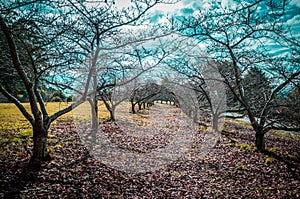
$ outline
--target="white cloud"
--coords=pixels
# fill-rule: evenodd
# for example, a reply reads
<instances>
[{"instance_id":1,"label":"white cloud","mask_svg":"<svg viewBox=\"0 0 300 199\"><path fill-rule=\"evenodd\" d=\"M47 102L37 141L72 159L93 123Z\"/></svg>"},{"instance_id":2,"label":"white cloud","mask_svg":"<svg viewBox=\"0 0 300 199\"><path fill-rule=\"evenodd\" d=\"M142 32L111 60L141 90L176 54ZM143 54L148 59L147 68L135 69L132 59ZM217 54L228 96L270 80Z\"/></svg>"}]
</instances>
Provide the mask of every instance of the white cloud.
<instances>
[{"instance_id":1,"label":"white cloud","mask_svg":"<svg viewBox=\"0 0 300 199\"><path fill-rule=\"evenodd\" d=\"M291 0L290 3L290 4L297 5L295 6L300 7L300 1L298 0Z\"/></svg>"},{"instance_id":2,"label":"white cloud","mask_svg":"<svg viewBox=\"0 0 300 199\"><path fill-rule=\"evenodd\" d=\"M130 7L131 3L131 0L115 0L115 4L116 8L121 10L121 9L125 8Z\"/></svg>"},{"instance_id":3,"label":"white cloud","mask_svg":"<svg viewBox=\"0 0 300 199\"><path fill-rule=\"evenodd\" d=\"M153 9L161 13L167 14L170 13L178 12L181 9L185 7L187 7L182 3L184 2L180 1L174 4L158 4L153 7Z\"/></svg>"}]
</instances>

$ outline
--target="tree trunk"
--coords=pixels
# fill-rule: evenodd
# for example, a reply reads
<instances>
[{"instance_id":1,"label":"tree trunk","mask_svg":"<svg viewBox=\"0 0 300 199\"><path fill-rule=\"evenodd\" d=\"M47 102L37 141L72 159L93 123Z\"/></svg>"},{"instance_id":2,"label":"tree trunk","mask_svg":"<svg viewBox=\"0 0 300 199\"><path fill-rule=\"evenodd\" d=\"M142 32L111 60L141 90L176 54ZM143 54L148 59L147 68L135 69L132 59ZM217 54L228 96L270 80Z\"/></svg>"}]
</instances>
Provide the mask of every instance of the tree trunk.
<instances>
[{"instance_id":1,"label":"tree trunk","mask_svg":"<svg viewBox=\"0 0 300 199\"><path fill-rule=\"evenodd\" d=\"M219 119L217 114L213 114L213 119L212 117L213 121L212 119L213 123L212 126L213 124L213 131L214 129L216 133L217 132L219 131L218 127L219 123Z\"/></svg>"},{"instance_id":2,"label":"tree trunk","mask_svg":"<svg viewBox=\"0 0 300 199\"><path fill-rule=\"evenodd\" d=\"M138 103L138 109L141 110L142 108L142 103Z\"/></svg>"},{"instance_id":3,"label":"tree trunk","mask_svg":"<svg viewBox=\"0 0 300 199\"><path fill-rule=\"evenodd\" d=\"M51 158L47 150L47 141L48 131L47 133L48 128L45 127L41 124L35 124L33 127L33 153L31 158L31 162L35 163L39 163L38 164L43 161L47 161L51 159Z\"/></svg>"},{"instance_id":4,"label":"tree trunk","mask_svg":"<svg viewBox=\"0 0 300 199\"><path fill-rule=\"evenodd\" d=\"M191 119L192 115L192 110L188 110L188 115Z\"/></svg>"},{"instance_id":5,"label":"tree trunk","mask_svg":"<svg viewBox=\"0 0 300 199\"><path fill-rule=\"evenodd\" d=\"M265 151L265 145L264 136L265 134L260 132L256 132L256 137L255 144L257 149L262 152Z\"/></svg>"},{"instance_id":6,"label":"tree trunk","mask_svg":"<svg viewBox=\"0 0 300 199\"><path fill-rule=\"evenodd\" d=\"M196 110L192 113L194 114L193 117L193 122L196 123L198 122L198 111Z\"/></svg>"},{"instance_id":7,"label":"tree trunk","mask_svg":"<svg viewBox=\"0 0 300 199\"><path fill-rule=\"evenodd\" d=\"M96 134L98 130L99 123L98 112L98 101L95 95L93 98L94 99L88 100L90 104L91 108L92 118L92 124L91 133L87 136L85 141L88 145L88 149L89 151L93 150L94 147L96 143Z\"/></svg>"},{"instance_id":8,"label":"tree trunk","mask_svg":"<svg viewBox=\"0 0 300 199\"><path fill-rule=\"evenodd\" d=\"M91 112L92 110L92 129L96 131L98 130L98 124L99 126L98 117L98 102L96 98L92 101L91 108L92 108Z\"/></svg>"},{"instance_id":9,"label":"tree trunk","mask_svg":"<svg viewBox=\"0 0 300 199\"><path fill-rule=\"evenodd\" d=\"M110 119L111 121L115 121L115 108L113 107L111 107L110 111L109 109L110 115Z\"/></svg>"},{"instance_id":10,"label":"tree trunk","mask_svg":"<svg viewBox=\"0 0 300 199\"><path fill-rule=\"evenodd\" d=\"M135 113L135 106L134 102L131 102L131 111L134 115Z\"/></svg>"}]
</instances>

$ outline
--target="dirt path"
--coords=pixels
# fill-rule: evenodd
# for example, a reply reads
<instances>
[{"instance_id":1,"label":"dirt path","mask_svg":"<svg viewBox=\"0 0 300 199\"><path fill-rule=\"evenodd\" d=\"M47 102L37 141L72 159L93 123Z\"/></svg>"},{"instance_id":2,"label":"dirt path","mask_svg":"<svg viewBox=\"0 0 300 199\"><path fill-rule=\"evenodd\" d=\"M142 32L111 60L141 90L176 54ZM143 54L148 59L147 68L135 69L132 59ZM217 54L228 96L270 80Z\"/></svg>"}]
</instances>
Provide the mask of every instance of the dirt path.
<instances>
[{"instance_id":1,"label":"dirt path","mask_svg":"<svg viewBox=\"0 0 300 199\"><path fill-rule=\"evenodd\" d=\"M180 124L178 120L185 118L185 122L192 123L181 113L180 108L178 108L170 105L154 103L156 104L150 108L151 109L135 114L124 114L124 111L117 111L117 118L116 122L119 127L125 132L129 135L133 136L142 137L153 136L157 134L173 133L178 129Z\"/></svg>"},{"instance_id":2,"label":"dirt path","mask_svg":"<svg viewBox=\"0 0 300 199\"><path fill-rule=\"evenodd\" d=\"M173 106L162 104L154 104L147 113L133 114L127 113L128 109L116 110L116 122L101 125L96 137L96 143L91 152L92 155L100 159L111 167L128 172L144 172L158 169L183 156L189 148L195 136L196 130L191 119L181 113L180 109Z\"/></svg>"}]
</instances>

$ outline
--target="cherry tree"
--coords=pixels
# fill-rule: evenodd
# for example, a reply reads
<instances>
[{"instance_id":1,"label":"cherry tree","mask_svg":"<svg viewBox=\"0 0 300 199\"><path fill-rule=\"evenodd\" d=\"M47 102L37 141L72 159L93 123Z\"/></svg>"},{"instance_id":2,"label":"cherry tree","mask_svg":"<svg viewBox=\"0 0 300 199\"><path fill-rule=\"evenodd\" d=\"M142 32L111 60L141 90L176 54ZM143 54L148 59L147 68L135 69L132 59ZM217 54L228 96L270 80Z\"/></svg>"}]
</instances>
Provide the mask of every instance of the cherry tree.
<instances>
[{"instance_id":1,"label":"cherry tree","mask_svg":"<svg viewBox=\"0 0 300 199\"><path fill-rule=\"evenodd\" d=\"M182 33L194 38L203 43L217 65L226 85L234 97L245 111L255 132L256 138L255 144L258 150L263 151L265 147L264 135L272 129L293 130L298 130L300 126L288 126L281 121L275 119L270 112L276 104L276 96L289 87L296 78L300 76L299 62L295 62L293 58L285 59L286 55L276 54L272 54L268 43L275 43L274 40L291 41L287 39L281 39L289 36L286 34L285 11L288 7L288 2L284 1L277 2L271 1L262 1L258 0L249 2L235 3L226 7L215 1L212 6L205 11L201 11L197 16L187 17L181 20L175 25ZM255 102L260 106L253 106L253 100L257 94L249 91L252 89L244 84L246 80L243 78L245 74L250 74L252 68L256 68L265 72L266 76L271 82L272 87L268 90L262 89L260 91L264 97ZM228 67L232 73L228 73L223 69ZM290 50L296 49L295 45L291 45ZM255 88L259 90L260 84ZM255 78L250 81L258 81ZM251 75L248 75L248 82Z\"/></svg>"},{"instance_id":2,"label":"cherry tree","mask_svg":"<svg viewBox=\"0 0 300 199\"><path fill-rule=\"evenodd\" d=\"M1 42L5 47L1 57L2 69L8 67L10 72L18 81L24 90L28 98L30 105L30 110L26 110L24 106L17 97L13 89L9 89L5 84L7 77L1 74L0 91L6 98L15 104L32 126L33 132L33 148L31 160L36 163L51 159L47 147L48 130L52 122L64 114L77 107L87 99L91 99L93 92L90 88L92 83L96 81L95 71L96 69L97 58L100 51L100 44L107 38L111 38L119 33L121 27L125 25L133 24L152 7L161 1L155 0L133 1L131 7L122 9L116 9L112 1L77 1L69 0L67 1L17 1L1 2L0 28ZM58 90L66 89L75 93L79 96L72 104L50 116L42 95L40 87L46 84ZM86 78L81 78L82 67L87 67ZM76 81L80 83L84 89L78 89ZM84 61L90 59L90 64ZM89 54L90 58L86 58Z\"/></svg>"}]
</instances>

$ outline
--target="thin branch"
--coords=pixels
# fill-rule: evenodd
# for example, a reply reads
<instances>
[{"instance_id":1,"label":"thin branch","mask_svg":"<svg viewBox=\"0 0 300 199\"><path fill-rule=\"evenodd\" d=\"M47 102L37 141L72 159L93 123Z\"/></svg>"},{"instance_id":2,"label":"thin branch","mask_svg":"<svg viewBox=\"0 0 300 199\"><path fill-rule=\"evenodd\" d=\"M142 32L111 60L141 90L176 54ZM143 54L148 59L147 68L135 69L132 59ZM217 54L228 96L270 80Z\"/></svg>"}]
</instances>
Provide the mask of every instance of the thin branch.
<instances>
[{"instance_id":1,"label":"thin branch","mask_svg":"<svg viewBox=\"0 0 300 199\"><path fill-rule=\"evenodd\" d=\"M1 86L0 87L0 91L4 96L15 104L27 120L33 125L34 123L34 118L29 114L25 108L17 98L16 98L8 92Z\"/></svg>"}]
</instances>

